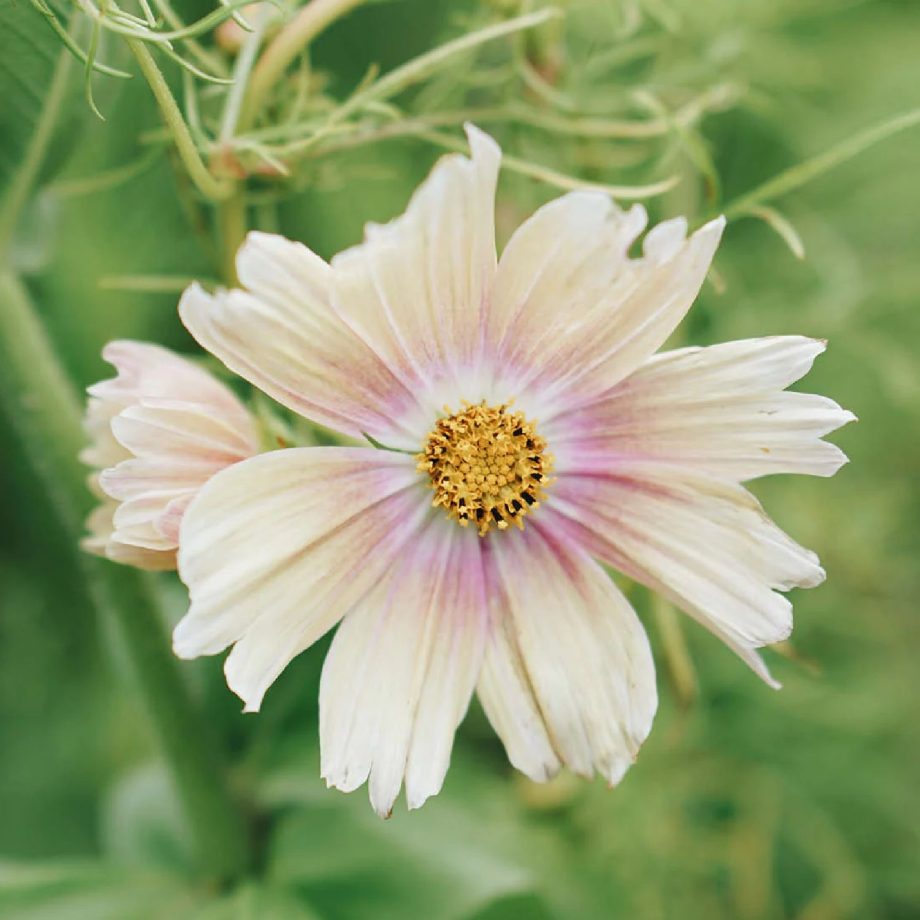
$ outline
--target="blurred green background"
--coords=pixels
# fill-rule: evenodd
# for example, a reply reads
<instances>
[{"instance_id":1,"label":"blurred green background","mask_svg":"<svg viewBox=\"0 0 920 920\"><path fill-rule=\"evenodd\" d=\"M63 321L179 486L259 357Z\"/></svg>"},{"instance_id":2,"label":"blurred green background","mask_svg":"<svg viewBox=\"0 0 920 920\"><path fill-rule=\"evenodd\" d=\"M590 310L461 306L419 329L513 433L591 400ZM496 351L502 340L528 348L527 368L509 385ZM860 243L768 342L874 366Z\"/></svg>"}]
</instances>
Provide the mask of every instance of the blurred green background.
<instances>
[{"instance_id":1,"label":"blurred green background","mask_svg":"<svg viewBox=\"0 0 920 920\"><path fill-rule=\"evenodd\" d=\"M349 796L326 791L318 775L316 689L326 642L299 657L270 691L260 716L242 716L215 659L182 665L233 765L233 781L257 817L258 864L250 882L221 895L194 880L186 832L116 633L92 613L67 535L7 419L0 435L0 914L12 918L251 917L392 918L915 918L920 916L920 686L916 605L920 590L920 263L920 129L897 135L773 203L799 231L807 256L800 261L762 220L731 221L708 284L680 336L693 344L792 331L830 339L805 387L833 397L861 418L836 438L853 461L831 481L784 478L753 486L782 526L821 555L829 580L818 590L794 593L797 623L791 647L766 656L785 689L773 694L713 638L687 621L675 640L645 594L633 594L656 646L662 707L639 761L616 791L565 776L542 788L516 777L476 704L459 732L445 790L418 812L379 822L361 790ZM509 153L586 180L626 184L678 174L682 183L648 205L655 218L685 212L698 219L772 176L920 102L920 5L910 0L663 0L622 3L565 3L566 18L517 42L534 84L502 78L508 45L461 61L400 100L413 113L520 104L567 119L643 119L720 86L725 99L697 125L651 141L581 136L501 118L487 124ZM104 123L89 113L78 69L41 181L17 224L11 260L28 285L67 370L81 387L110 373L98 356L104 341L119 337L145 338L194 351L176 318L174 282L219 276L208 212L190 192L168 150L148 143L158 115L143 81L93 80ZM403 139L310 159L290 183L254 180L250 223L302 239L326 257L360 238L362 224L398 214L438 152L420 139ZM516 11L520 4L405 0L362 7L316 40L312 63L329 98L343 98L374 61L386 71L439 43ZM4 169L15 167L17 136L34 123L56 39L24 0L0 0L0 80L20 94L0 111ZM500 189L499 225L502 237L536 205L559 192L538 180L505 172ZM158 577L172 619L183 613L183 588L173 577ZM166 292L148 293L127 276L156 276ZM125 50L109 38L105 58L127 64ZM114 185L109 171L129 165L135 174ZM210 7L177 4L191 19ZM492 85L472 78L495 71Z\"/></svg>"}]
</instances>

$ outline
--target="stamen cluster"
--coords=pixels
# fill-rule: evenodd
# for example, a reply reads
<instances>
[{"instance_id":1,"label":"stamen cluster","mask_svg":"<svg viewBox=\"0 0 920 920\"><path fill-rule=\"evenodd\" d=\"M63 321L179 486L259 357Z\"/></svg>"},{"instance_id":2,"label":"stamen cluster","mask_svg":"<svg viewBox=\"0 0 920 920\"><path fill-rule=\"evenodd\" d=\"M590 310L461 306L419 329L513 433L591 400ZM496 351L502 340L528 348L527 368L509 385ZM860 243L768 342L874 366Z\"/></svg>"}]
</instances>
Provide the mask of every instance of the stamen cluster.
<instances>
[{"instance_id":1,"label":"stamen cluster","mask_svg":"<svg viewBox=\"0 0 920 920\"><path fill-rule=\"evenodd\" d=\"M472 522L482 537L494 526L503 531L512 523L522 529L524 515L538 507L549 480L553 459L546 451L546 443L536 432L534 422L528 421L522 413L509 411L509 405L489 406L484 402L474 405L465 402L463 411L455 413L445 406L445 417L438 420L418 458L418 470L429 474L435 494L432 504L441 507L463 527Z\"/></svg>"}]
</instances>

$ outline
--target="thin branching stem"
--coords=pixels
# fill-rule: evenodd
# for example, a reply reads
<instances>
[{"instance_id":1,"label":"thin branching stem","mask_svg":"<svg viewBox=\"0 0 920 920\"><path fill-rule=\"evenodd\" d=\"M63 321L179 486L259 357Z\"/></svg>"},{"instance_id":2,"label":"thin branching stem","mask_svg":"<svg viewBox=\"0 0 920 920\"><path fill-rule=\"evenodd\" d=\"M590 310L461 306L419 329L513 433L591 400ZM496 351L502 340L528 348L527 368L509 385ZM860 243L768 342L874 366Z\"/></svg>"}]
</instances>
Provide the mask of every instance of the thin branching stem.
<instances>
[{"instance_id":1,"label":"thin branching stem","mask_svg":"<svg viewBox=\"0 0 920 920\"><path fill-rule=\"evenodd\" d=\"M253 67L268 24L268 17L265 10L257 10L258 21L253 30L247 37L238 55L233 72L232 85L227 95L222 116L219 138L219 143L226 143L232 140L238 124L245 94Z\"/></svg>"},{"instance_id":2,"label":"thin branching stem","mask_svg":"<svg viewBox=\"0 0 920 920\"><path fill-rule=\"evenodd\" d=\"M728 219L752 213L752 209L771 201L800 187L861 153L872 146L902 131L920 124L920 107L858 133L828 150L790 168L724 206L723 212Z\"/></svg>"},{"instance_id":3,"label":"thin branching stem","mask_svg":"<svg viewBox=\"0 0 920 920\"><path fill-rule=\"evenodd\" d=\"M235 186L232 182L215 178L202 160L188 126L162 74L149 51L142 42L130 38L128 44L155 97L166 125L175 143L180 157L192 181L201 194L213 202L225 200L234 194Z\"/></svg>"},{"instance_id":4,"label":"thin branching stem","mask_svg":"<svg viewBox=\"0 0 920 920\"><path fill-rule=\"evenodd\" d=\"M301 52L329 25L367 0L311 0L298 13L291 22L283 27L261 56L252 74L242 106L240 121L241 131L253 124L270 91Z\"/></svg>"},{"instance_id":5,"label":"thin branching stem","mask_svg":"<svg viewBox=\"0 0 920 920\"><path fill-rule=\"evenodd\" d=\"M96 61L91 62L86 52L79 46L48 5L42 0L30 0L33 6L41 13L68 50L78 59L85 64L89 64L97 72L111 76L126 79L130 78L131 74Z\"/></svg>"}]
</instances>

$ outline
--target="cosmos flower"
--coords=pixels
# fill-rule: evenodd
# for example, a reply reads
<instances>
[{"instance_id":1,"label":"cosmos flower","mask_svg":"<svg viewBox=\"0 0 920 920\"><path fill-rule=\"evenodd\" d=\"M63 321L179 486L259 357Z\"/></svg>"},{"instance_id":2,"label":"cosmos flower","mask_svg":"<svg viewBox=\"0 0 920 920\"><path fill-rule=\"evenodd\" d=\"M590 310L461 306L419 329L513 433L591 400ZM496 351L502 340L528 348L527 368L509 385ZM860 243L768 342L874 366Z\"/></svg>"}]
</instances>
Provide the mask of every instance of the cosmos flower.
<instances>
[{"instance_id":1,"label":"cosmos flower","mask_svg":"<svg viewBox=\"0 0 920 920\"><path fill-rule=\"evenodd\" d=\"M741 482L775 472L832 475L846 458L821 437L853 417L826 398L783 390L806 372L824 344L799 336L756 339L656 354L696 298L723 230L722 218L688 236L684 219L665 221L646 235L638 259L627 254L647 222L642 206L623 212L605 194L576 191L542 207L518 229L497 261L494 233L494 196L501 151L489 137L470 127L471 160L455 155L442 158L399 219L367 228L365 242L325 262L302 245L276 236L252 232L238 254L239 291L187 289L179 306L183 321L204 348L287 408L365 445L280 450L238 464L213 477L190 506L182 527L178 570L190 589L191 608L174 633L174 650L184 658L232 649L224 665L228 683L251 712L290 660L339 623L323 668L320 692L321 771L328 784L349 791L368 781L372 807L387 816L404 782L409 807L417 807L442 788L456 728L475 692L516 768L543 781L562 766L618 783L650 730L657 702L653 662L641 622L602 564L660 592L727 643L765 680L773 682L755 649L789 636L792 606L779 591L818 584L825 576L816 559L773 524Z\"/></svg>"},{"instance_id":2,"label":"cosmos flower","mask_svg":"<svg viewBox=\"0 0 920 920\"><path fill-rule=\"evenodd\" d=\"M215 472L257 453L259 446L256 429L245 407L225 385L184 358L161 347L133 341L114 341L105 346L102 357L119 371L116 377L90 386L85 425L91 441L80 459L93 468L89 486L101 501L86 521L89 534L81 545L90 552L145 569L175 569L180 520L190 500Z\"/></svg>"}]
</instances>

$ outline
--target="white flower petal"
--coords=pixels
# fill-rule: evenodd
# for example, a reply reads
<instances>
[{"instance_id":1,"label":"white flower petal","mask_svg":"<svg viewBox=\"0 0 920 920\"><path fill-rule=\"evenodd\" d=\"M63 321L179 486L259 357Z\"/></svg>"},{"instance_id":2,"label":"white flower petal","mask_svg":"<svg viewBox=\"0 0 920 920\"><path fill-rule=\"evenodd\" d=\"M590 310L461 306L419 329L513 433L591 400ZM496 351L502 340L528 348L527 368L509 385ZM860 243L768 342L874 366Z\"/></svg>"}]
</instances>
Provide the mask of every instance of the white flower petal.
<instances>
[{"instance_id":1,"label":"white flower petal","mask_svg":"<svg viewBox=\"0 0 920 920\"><path fill-rule=\"evenodd\" d=\"M825 576L815 555L794 542L768 518L755 498L740 485L683 470L639 463L610 474L560 476L544 509L560 512L570 523L557 522L561 529L576 537L595 556L665 596L725 641L770 684L776 685L753 650L788 638L792 627L792 604L779 591L818 585Z\"/></svg>"},{"instance_id":2,"label":"white flower petal","mask_svg":"<svg viewBox=\"0 0 920 920\"><path fill-rule=\"evenodd\" d=\"M613 785L622 778L649 732L657 705L654 668L647 637L631 606L603 570L574 543L535 524L520 532L501 534L492 542L506 613L494 623L478 692L484 708L505 744L512 763L537 781L550 777L561 761L581 775L592 776L596 770Z\"/></svg>"},{"instance_id":3,"label":"white flower petal","mask_svg":"<svg viewBox=\"0 0 920 920\"><path fill-rule=\"evenodd\" d=\"M176 569L176 550L160 551L145 549L120 542L116 539L112 539L105 548L105 557L114 562L131 566L149 571L171 571Z\"/></svg>"},{"instance_id":4,"label":"white flower petal","mask_svg":"<svg viewBox=\"0 0 920 920\"><path fill-rule=\"evenodd\" d=\"M248 290L219 291L210 295L196 284L185 290L178 309L183 322L200 344L223 361L226 366L292 410L319 423L358 438L366 431L388 444L403 431L400 420L417 403L413 395L381 359L336 316L329 303L330 267L304 246L270 234L250 232L237 257L238 274Z\"/></svg>"},{"instance_id":5,"label":"white flower petal","mask_svg":"<svg viewBox=\"0 0 920 920\"><path fill-rule=\"evenodd\" d=\"M513 629L513 618L507 617L496 621L488 637L482 671L477 689L477 694L492 725L504 744L509 761L516 768L536 782L544 782L556 774L561 764L548 733L546 724L533 691Z\"/></svg>"},{"instance_id":6,"label":"white flower petal","mask_svg":"<svg viewBox=\"0 0 920 920\"><path fill-rule=\"evenodd\" d=\"M99 473L99 481L103 494L119 501L126 501L152 493L171 494L199 488L208 478L226 465L216 466L212 462L192 461L186 462L178 458L166 458L154 464L148 459L131 458Z\"/></svg>"},{"instance_id":7,"label":"white flower petal","mask_svg":"<svg viewBox=\"0 0 920 920\"><path fill-rule=\"evenodd\" d=\"M152 571L173 570L176 565L176 553L174 547L165 551L148 549L123 543L115 539L113 516L118 506L117 502L106 499L91 512L86 521L87 535L80 542L81 548L86 552L121 563Z\"/></svg>"},{"instance_id":8,"label":"white flower petal","mask_svg":"<svg viewBox=\"0 0 920 920\"><path fill-rule=\"evenodd\" d=\"M380 816L388 817L405 777L408 806L415 809L441 788L449 763L454 734L467 709L480 668L487 615L479 538L473 530L464 531L434 515L389 576L345 617L338 630L323 669L320 696L320 722L323 776L328 784L349 792L368 780L371 803Z\"/></svg>"},{"instance_id":9,"label":"white flower petal","mask_svg":"<svg viewBox=\"0 0 920 920\"><path fill-rule=\"evenodd\" d=\"M135 497L120 503L114 512L113 519L114 530L113 539L121 543L151 550L175 552L177 545L175 540L158 529L155 523L174 499L184 495L194 494L195 488L165 492L142 492Z\"/></svg>"},{"instance_id":10,"label":"white flower petal","mask_svg":"<svg viewBox=\"0 0 920 920\"><path fill-rule=\"evenodd\" d=\"M192 403L209 407L213 414L226 418L230 424L244 428L249 424L247 412L231 390L211 375L187 359L163 347L149 343L126 340L116 340L105 345L102 352L103 359L117 368L118 377L94 384L87 389L90 395L107 402L127 406L143 400L174 400L183 404Z\"/></svg>"},{"instance_id":11,"label":"white flower petal","mask_svg":"<svg viewBox=\"0 0 920 920\"><path fill-rule=\"evenodd\" d=\"M428 412L440 410L440 404L431 404L431 386L444 378L453 379L478 363L482 349L482 314L487 307L496 264L494 229L494 198L501 153L494 141L478 130L468 126L471 160L456 154L443 157L414 195L405 214L386 225L368 225L365 242L333 258L333 304L343 319L389 363L413 392L428 387Z\"/></svg>"},{"instance_id":12,"label":"white flower petal","mask_svg":"<svg viewBox=\"0 0 920 920\"><path fill-rule=\"evenodd\" d=\"M820 438L855 418L831 400L820 396L782 390L808 371L815 356L824 350L824 343L802 337L790 336L730 342L705 348L690 348L658 354L614 389L608 397L559 417L547 430L559 471L613 473L624 460L678 465L739 481L773 473L799 473L832 476L847 459L840 449Z\"/></svg>"},{"instance_id":13,"label":"white flower petal","mask_svg":"<svg viewBox=\"0 0 920 920\"><path fill-rule=\"evenodd\" d=\"M212 405L182 401L165 401L146 400L141 403L129 406L112 419L112 431L117 441L136 456L164 458L177 457L206 461L226 465L250 455L258 449L258 441L253 423L247 414L243 415L243 425L237 419L218 415Z\"/></svg>"},{"instance_id":14,"label":"white flower petal","mask_svg":"<svg viewBox=\"0 0 920 920\"><path fill-rule=\"evenodd\" d=\"M685 240L686 222L681 219L663 224L648 235L642 259L627 259L628 248L645 225L645 211L638 205L625 214L601 193L580 192L567 195L539 209L513 236L499 262L492 307L490 339L497 343L497 373L504 376L519 396L534 388L557 412L606 392L654 353L672 332L696 298L720 238L724 220L716 219Z\"/></svg>"},{"instance_id":15,"label":"white flower petal","mask_svg":"<svg viewBox=\"0 0 920 920\"><path fill-rule=\"evenodd\" d=\"M101 472L98 482L106 494L127 504L115 514L120 537L138 545L153 546L148 542L160 534L158 520L175 500L197 490L217 472L256 453L258 449L257 437L248 415L243 416L244 426L236 423L231 416L217 416L215 407L188 403L159 401L128 406L110 421L112 433L130 457Z\"/></svg>"},{"instance_id":16,"label":"white flower petal","mask_svg":"<svg viewBox=\"0 0 920 920\"><path fill-rule=\"evenodd\" d=\"M579 191L562 196L541 207L515 231L502 254L498 267L489 315L489 345L495 349L499 360L525 369L530 356L550 356L558 343L558 336L563 329L574 335L581 331L592 311L607 295L627 261L627 251L644 228L648 217L642 205L634 205L627 213L620 210L608 195L598 192Z\"/></svg>"},{"instance_id":17,"label":"white flower petal","mask_svg":"<svg viewBox=\"0 0 920 920\"><path fill-rule=\"evenodd\" d=\"M79 453L79 460L86 465L98 469L103 469L114 465L130 457L130 453L114 438L111 429L112 419L123 409L122 402L110 402L104 399L90 397L87 402L83 425L89 444Z\"/></svg>"},{"instance_id":18,"label":"white flower petal","mask_svg":"<svg viewBox=\"0 0 920 920\"><path fill-rule=\"evenodd\" d=\"M654 262L661 263L673 258L678 253L686 238L688 229L687 219L683 217L677 217L663 222L652 228L643 240L643 255Z\"/></svg>"},{"instance_id":19,"label":"white flower petal","mask_svg":"<svg viewBox=\"0 0 920 920\"><path fill-rule=\"evenodd\" d=\"M119 340L105 346L102 356L116 367L119 375L91 386L85 424L92 444L81 453L81 460L100 471L91 476L91 488L105 497L104 503L86 522L91 535L83 547L117 561L146 568L174 568L180 517L189 499L214 473L259 451L257 432L248 411L229 388L190 361L157 345Z\"/></svg>"},{"instance_id":20,"label":"white flower petal","mask_svg":"<svg viewBox=\"0 0 920 920\"><path fill-rule=\"evenodd\" d=\"M180 531L179 573L190 590L191 608L174 632L174 649L181 658L214 653L236 642L224 668L229 686L245 701L247 711L258 710L264 693L288 662L334 625L390 568L416 530L421 515L429 512L427 494L422 489L411 457L367 448L298 448L266 453L228 468L211 479L187 509Z\"/></svg>"}]
</instances>

